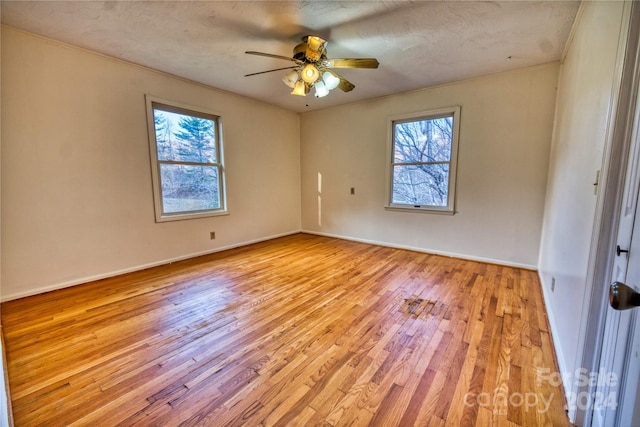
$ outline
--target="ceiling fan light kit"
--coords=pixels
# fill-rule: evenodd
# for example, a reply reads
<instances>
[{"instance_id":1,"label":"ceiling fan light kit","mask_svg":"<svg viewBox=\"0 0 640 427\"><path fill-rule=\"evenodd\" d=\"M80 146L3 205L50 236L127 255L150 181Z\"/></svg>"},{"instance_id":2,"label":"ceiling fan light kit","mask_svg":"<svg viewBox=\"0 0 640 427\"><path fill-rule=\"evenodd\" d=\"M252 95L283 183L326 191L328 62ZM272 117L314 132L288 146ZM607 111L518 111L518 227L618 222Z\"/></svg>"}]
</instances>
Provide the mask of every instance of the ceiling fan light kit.
<instances>
[{"instance_id":1,"label":"ceiling fan light kit","mask_svg":"<svg viewBox=\"0 0 640 427\"><path fill-rule=\"evenodd\" d=\"M328 90L332 90L339 86L339 82L340 84L340 79L336 77L332 74L329 72L325 72L323 75L323 80L325 85Z\"/></svg>"},{"instance_id":2,"label":"ceiling fan light kit","mask_svg":"<svg viewBox=\"0 0 640 427\"><path fill-rule=\"evenodd\" d=\"M305 65L303 69L302 68L301 76L302 80L303 80L308 83L314 83L319 79L320 75L320 71L316 67L314 64L310 63L306 65Z\"/></svg>"},{"instance_id":3,"label":"ceiling fan light kit","mask_svg":"<svg viewBox=\"0 0 640 427\"><path fill-rule=\"evenodd\" d=\"M299 79L299 74L297 70L293 70L288 73L282 78L283 82L288 86L293 89L295 87L296 83Z\"/></svg>"},{"instance_id":4,"label":"ceiling fan light kit","mask_svg":"<svg viewBox=\"0 0 640 427\"><path fill-rule=\"evenodd\" d=\"M329 94L329 90L324 83L325 82L320 81L320 82L315 83L314 87L315 89L315 96L319 98L325 96Z\"/></svg>"},{"instance_id":5,"label":"ceiling fan light kit","mask_svg":"<svg viewBox=\"0 0 640 427\"><path fill-rule=\"evenodd\" d=\"M289 57L253 51L244 52L250 54L288 60L297 64L283 69L292 68L281 80L293 90L291 94L305 97L310 91L315 86L315 96L319 98L328 95L330 91L338 87L345 92L351 91L355 86L330 68L378 68L379 62L374 58L359 58L327 59L326 50L327 41L317 36L310 35L302 37L302 42L295 46L293 50L293 57ZM250 74L245 77L282 70L283 68Z\"/></svg>"},{"instance_id":6,"label":"ceiling fan light kit","mask_svg":"<svg viewBox=\"0 0 640 427\"><path fill-rule=\"evenodd\" d=\"M293 90L290 94L301 96L306 96L307 90L308 92L305 82L301 80L298 80L295 85Z\"/></svg>"},{"instance_id":7,"label":"ceiling fan light kit","mask_svg":"<svg viewBox=\"0 0 640 427\"><path fill-rule=\"evenodd\" d=\"M311 59L315 61L319 60L324 50L326 44L325 40L317 36L313 36L309 35L310 36L303 37L302 41L307 44L306 55Z\"/></svg>"}]
</instances>

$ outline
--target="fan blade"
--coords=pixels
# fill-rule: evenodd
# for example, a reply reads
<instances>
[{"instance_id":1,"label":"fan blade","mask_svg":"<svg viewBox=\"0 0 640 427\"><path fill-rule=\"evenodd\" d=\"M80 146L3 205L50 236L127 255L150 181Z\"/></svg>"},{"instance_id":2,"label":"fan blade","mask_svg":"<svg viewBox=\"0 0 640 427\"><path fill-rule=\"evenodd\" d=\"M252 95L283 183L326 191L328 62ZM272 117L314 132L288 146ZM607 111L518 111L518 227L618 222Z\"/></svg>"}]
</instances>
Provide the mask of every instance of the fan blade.
<instances>
[{"instance_id":1,"label":"fan blade","mask_svg":"<svg viewBox=\"0 0 640 427\"><path fill-rule=\"evenodd\" d=\"M342 59L329 59L325 61L326 66L330 68L378 68L379 62L374 58L346 58Z\"/></svg>"},{"instance_id":2,"label":"fan blade","mask_svg":"<svg viewBox=\"0 0 640 427\"><path fill-rule=\"evenodd\" d=\"M295 69L296 67L297 66L292 66L290 67L286 67L275 69L270 70L266 71L258 72L245 75L245 77L253 76L267 73L284 70L291 69Z\"/></svg>"},{"instance_id":3,"label":"fan blade","mask_svg":"<svg viewBox=\"0 0 640 427\"><path fill-rule=\"evenodd\" d=\"M347 92L348 92L354 89L356 87L352 83L347 80L342 76L333 70L327 69L326 72L328 72L333 75L339 79L340 79L340 84L339 82L338 86L342 91Z\"/></svg>"},{"instance_id":4,"label":"fan blade","mask_svg":"<svg viewBox=\"0 0 640 427\"><path fill-rule=\"evenodd\" d=\"M291 61L298 63L302 62L294 58L278 55L259 52L253 51L247 51L244 53L248 54L262 56L273 58L286 60Z\"/></svg>"}]
</instances>

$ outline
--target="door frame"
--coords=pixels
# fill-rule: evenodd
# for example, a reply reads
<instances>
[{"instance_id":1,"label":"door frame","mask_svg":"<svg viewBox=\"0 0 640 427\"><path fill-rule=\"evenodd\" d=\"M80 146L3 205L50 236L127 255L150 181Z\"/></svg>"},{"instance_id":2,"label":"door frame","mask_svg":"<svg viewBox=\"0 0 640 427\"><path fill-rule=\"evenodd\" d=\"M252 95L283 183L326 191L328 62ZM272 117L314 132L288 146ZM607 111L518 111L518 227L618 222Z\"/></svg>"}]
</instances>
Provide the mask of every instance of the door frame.
<instances>
[{"instance_id":1,"label":"door frame","mask_svg":"<svg viewBox=\"0 0 640 427\"><path fill-rule=\"evenodd\" d=\"M603 159L601 179L598 185L598 195L594 233L591 244L584 305L588 307L586 321L582 322L583 337L581 341L582 353L578 355L577 365L591 372L599 372L603 347L606 315L608 308L608 290L613 268L623 192L630 149L640 80L640 4L634 1L625 3L625 21L619 46L620 65L619 79L614 79L614 97L609 115L613 118L612 134ZM593 418L592 404L587 407L578 407L573 417L575 424L579 426L590 426ZM577 394L584 393L593 400L597 385L586 384L578 387Z\"/></svg>"}]
</instances>

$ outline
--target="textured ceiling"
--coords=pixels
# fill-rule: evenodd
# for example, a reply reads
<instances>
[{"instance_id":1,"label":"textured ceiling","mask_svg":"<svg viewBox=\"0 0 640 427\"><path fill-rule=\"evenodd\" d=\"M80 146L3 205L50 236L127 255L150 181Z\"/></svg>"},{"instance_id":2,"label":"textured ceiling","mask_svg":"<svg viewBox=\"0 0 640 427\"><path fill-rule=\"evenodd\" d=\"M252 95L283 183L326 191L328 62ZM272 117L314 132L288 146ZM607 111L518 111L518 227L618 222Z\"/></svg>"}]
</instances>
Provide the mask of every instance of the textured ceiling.
<instances>
[{"instance_id":1,"label":"textured ceiling","mask_svg":"<svg viewBox=\"0 0 640 427\"><path fill-rule=\"evenodd\" d=\"M1 5L1 19L4 24L259 100L297 112L311 110L559 60L579 6L579 2L557 1L252 1L3 1ZM379 69L344 69L338 71L356 86L352 92L344 93L337 89L324 98L294 96L281 80L285 70L244 78L245 74L290 66L288 61L244 54L247 49L291 57L293 47L307 34L318 35L328 40L328 58L375 57L381 62Z\"/></svg>"}]
</instances>

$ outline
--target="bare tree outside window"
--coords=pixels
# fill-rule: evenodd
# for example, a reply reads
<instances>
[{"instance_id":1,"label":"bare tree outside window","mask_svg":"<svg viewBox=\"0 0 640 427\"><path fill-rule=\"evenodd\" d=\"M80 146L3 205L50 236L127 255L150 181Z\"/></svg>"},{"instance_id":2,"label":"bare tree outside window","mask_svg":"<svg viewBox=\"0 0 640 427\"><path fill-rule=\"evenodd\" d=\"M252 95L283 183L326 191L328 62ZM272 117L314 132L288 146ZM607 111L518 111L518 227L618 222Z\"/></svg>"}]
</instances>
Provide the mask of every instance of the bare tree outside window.
<instances>
[{"instance_id":1,"label":"bare tree outside window","mask_svg":"<svg viewBox=\"0 0 640 427\"><path fill-rule=\"evenodd\" d=\"M451 205L451 189L454 158L456 144L454 144L456 135L454 123L455 112L448 112L435 116L396 120L392 122L392 150L391 195L390 200L392 206L404 206L416 208L436 208L445 209Z\"/></svg>"}]
</instances>

